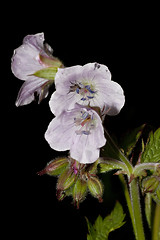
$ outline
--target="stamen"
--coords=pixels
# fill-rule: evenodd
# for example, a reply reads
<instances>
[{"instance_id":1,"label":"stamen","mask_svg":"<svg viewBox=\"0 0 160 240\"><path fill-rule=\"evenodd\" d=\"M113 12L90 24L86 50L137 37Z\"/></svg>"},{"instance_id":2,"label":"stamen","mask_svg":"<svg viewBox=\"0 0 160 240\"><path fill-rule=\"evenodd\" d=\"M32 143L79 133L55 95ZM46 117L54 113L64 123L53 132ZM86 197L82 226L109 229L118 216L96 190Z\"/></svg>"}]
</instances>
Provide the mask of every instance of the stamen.
<instances>
[{"instance_id":1,"label":"stamen","mask_svg":"<svg viewBox=\"0 0 160 240\"><path fill-rule=\"evenodd\" d=\"M74 118L74 122L77 127L81 127L74 132L78 135L83 135L81 134L88 135L92 132L90 131L95 128L95 120L92 114L91 115L86 111L81 111L80 113L82 114L76 118Z\"/></svg>"}]
</instances>

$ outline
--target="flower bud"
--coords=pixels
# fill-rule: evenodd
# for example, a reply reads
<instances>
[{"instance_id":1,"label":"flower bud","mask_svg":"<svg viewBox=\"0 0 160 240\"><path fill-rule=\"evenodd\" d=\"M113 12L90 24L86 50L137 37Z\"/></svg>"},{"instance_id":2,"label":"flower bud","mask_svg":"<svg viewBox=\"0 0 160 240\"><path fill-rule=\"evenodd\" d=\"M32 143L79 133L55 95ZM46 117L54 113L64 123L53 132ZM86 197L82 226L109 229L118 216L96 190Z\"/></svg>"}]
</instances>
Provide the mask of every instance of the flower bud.
<instances>
[{"instance_id":1,"label":"flower bud","mask_svg":"<svg viewBox=\"0 0 160 240\"><path fill-rule=\"evenodd\" d=\"M93 197L98 198L99 202L102 202L103 201L102 197L103 193L103 186L99 178L94 176L89 176L88 181L87 180L89 190Z\"/></svg>"},{"instance_id":2,"label":"flower bud","mask_svg":"<svg viewBox=\"0 0 160 240\"><path fill-rule=\"evenodd\" d=\"M37 174L41 176L41 175L46 174L53 176L55 176L61 174L67 167L69 165L68 158L64 157L65 158L58 158L53 160L49 162L45 168L41 171L37 173Z\"/></svg>"},{"instance_id":3,"label":"flower bud","mask_svg":"<svg viewBox=\"0 0 160 240\"><path fill-rule=\"evenodd\" d=\"M72 193L75 204L77 207L78 209L79 207L79 203L83 201L87 193L87 182L84 180L79 178L79 180L78 178L73 188L73 193Z\"/></svg>"},{"instance_id":4,"label":"flower bud","mask_svg":"<svg viewBox=\"0 0 160 240\"><path fill-rule=\"evenodd\" d=\"M59 176L57 184L57 190L60 191L58 190L64 191L71 187L74 183L76 179L77 176L74 173L73 169L69 168L67 169Z\"/></svg>"},{"instance_id":5,"label":"flower bud","mask_svg":"<svg viewBox=\"0 0 160 240\"><path fill-rule=\"evenodd\" d=\"M160 182L160 181L159 177L155 176L150 176L152 177L146 177L142 182L142 188L145 193L148 192L152 192L152 193L156 191L158 186L159 186Z\"/></svg>"}]
</instances>

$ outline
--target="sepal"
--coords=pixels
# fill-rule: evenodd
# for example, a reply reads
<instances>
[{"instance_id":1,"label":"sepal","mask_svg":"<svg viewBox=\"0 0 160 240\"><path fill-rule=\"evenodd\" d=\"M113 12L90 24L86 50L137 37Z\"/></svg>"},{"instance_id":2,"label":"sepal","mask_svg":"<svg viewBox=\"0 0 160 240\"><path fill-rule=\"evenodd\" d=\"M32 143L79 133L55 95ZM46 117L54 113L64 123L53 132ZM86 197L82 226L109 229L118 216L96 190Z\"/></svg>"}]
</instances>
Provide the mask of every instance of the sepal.
<instances>
[{"instance_id":1,"label":"sepal","mask_svg":"<svg viewBox=\"0 0 160 240\"><path fill-rule=\"evenodd\" d=\"M102 197L103 193L103 185L99 178L96 176L89 176L87 183L88 184L88 188L92 196L98 199L100 203L101 202L103 201Z\"/></svg>"},{"instance_id":2,"label":"sepal","mask_svg":"<svg viewBox=\"0 0 160 240\"><path fill-rule=\"evenodd\" d=\"M49 68L44 68L35 72L34 74L31 74L37 77L49 80L54 80L55 78L56 73L57 73L58 68L56 67L47 67Z\"/></svg>"},{"instance_id":3,"label":"sepal","mask_svg":"<svg viewBox=\"0 0 160 240\"><path fill-rule=\"evenodd\" d=\"M36 173L41 176L42 175L47 174L51 176L56 176L62 173L67 167L69 165L68 158L64 157L62 158L58 158L51 161L50 161L44 169Z\"/></svg>"},{"instance_id":4,"label":"sepal","mask_svg":"<svg viewBox=\"0 0 160 240\"><path fill-rule=\"evenodd\" d=\"M80 178L78 179L77 180L73 188L73 193L72 191L74 202L74 203L77 207L78 209L79 207L79 203L83 201L85 199L87 192L87 181L84 180Z\"/></svg>"},{"instance_id":5,"label":"sepal","mask_svg":"<svg viewBox=\"0 0 160 240\"><path fill-rule=\"evenodd\" d=\"M76 176L73 170L69 168L68 168L59 176L57 184L57 190L60 191L64 191L70 188L74 183L76 179Z\"/></svg>"}]
</instances>

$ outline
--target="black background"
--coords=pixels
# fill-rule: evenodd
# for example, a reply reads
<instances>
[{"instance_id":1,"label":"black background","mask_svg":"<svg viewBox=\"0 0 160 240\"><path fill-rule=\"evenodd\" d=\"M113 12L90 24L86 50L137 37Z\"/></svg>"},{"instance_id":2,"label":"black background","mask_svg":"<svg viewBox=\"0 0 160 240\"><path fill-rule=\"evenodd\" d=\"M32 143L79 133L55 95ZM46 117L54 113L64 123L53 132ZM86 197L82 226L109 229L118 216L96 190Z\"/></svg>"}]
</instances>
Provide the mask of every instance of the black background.
<instances>
[{"instance_id":1,"label":"black background","mask_svg":"<svg viewBox=\"0 0 160 240\"><path fill-rule=\"evenodd\" d=\"M159 34L157 6L143 5L132 3L130 5L113 3L112 7L107 1L103 4L99 2L85 3L80 2L70 3L40 2L33 6L31 2L9 5L5 5L4 14L1 21L2 25L1 47L2 51L1 60L1 108L4 112L1 116L3 121L1 128L4 154L1 154L2 164L4 210L3 222L6 228L5 234L20 239L26 237L62 239L86 239L87 229L85 216L93 223L100 213L104 218L113 209L116 199L121 202L126 213L127 223L120 229L110 234L110 239L116 239L120 235L125 239L134 239L127 208L121 188L117 177L110 174L101 177L106 184L104 195L104 202L100 204L90 196L81 204L79 211L74 207L70 198L64 200L60 203L56 198L56 178L45 176L39 177L35 173L42 169L50 160L59 155L51 149L44 138L44 134L50 121L53 117L48 105L50 94L39 106L35 103L22 107L16 108L15 101L22 82L15 78L10 69L10 64L13 50L21 45L23 39L26 35L44 32L46 41L53 47L55 56L59 57L67 67L78 64L82 65L92 61L107 65L112 74L112 79L117 82L123 87L126 98L126 104L118 116L107 118L106 125L109 131L119 137L126 131L145 123L155 129L160 126L159 115Z\"/></svg>"}]
</instances>

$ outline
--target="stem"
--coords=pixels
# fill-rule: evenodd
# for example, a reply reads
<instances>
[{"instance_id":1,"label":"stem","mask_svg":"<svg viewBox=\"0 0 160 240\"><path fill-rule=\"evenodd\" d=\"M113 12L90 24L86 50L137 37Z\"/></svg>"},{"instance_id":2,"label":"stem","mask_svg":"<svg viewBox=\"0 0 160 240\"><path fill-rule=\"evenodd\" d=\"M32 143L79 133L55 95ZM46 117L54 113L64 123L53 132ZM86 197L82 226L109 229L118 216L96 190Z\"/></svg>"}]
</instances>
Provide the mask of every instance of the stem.
<instances>
[{"instance_id":1,"label":"stem","mask_svg":"<svg viewBox=\"0 0 160 240\"><path fill-rule=\"evenodd\" d=\"M136 177L135 180L134 178L130 184L130 192L132 207L133 216L132 216L134 220L134 231L136 239L137 240L145 240L145 238L143 226L141 211L139 195L139 191L137 179Z\"/></svg>"},{"instance_id":2,"label":"stem","mask_svg":"<svg viewBox=\"0 0 160 240\"><path fill-rule=\"evenodd\" d=\"M121 151L110 136L106 129L104 128L107 140L108 140L108 143L110 146L114 151L119 158L125 163L127 168L128 168L128 174L126 174L130 176L131 175L133 171L133 167L129 161Z\"/></svg>"},{"instance_id":3,"label":"stem","mask_svg":"<svg viewBox=\"0 0 160 240\"><path fill-rule=\"evenodd\" d=\"M128 189L127 183L123 175L121 174L120 173L119 178L120 180L122 185L124 194L126 199L127 204L131 219L133 227L134 233L136 232L135 226L135 222L134 219L132 206L130 197Z\"/></svg>"},{"instance_id":4,"label":"stem","mask_svg":"<svg viewBox=\"0 0 160 240\"><path fill-rule=\"evenodd\" d=\"M157 203L156 205L154 218L153 225L152 236L152 240L156 240L160 239L160 204Z\"/></svg>"}]
</instances>

